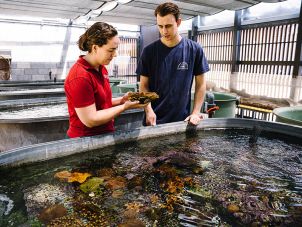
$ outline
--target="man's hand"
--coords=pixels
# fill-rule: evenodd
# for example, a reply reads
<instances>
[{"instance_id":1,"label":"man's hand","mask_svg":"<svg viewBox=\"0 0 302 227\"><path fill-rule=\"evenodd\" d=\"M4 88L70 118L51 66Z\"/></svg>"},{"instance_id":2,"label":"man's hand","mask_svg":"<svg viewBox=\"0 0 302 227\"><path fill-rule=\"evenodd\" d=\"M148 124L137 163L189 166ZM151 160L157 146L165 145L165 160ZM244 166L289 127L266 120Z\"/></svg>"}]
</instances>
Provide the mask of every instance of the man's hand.
<instances>
[{"instance_id":1,"label":"man's hand","mask_svg":"<svg viewBox=\"0 0 302 227\"><path fill-rule=\"evenodd\" d=\"M146 125L149 126L155 126L156 124L156 115L153 110L150 102L145 108L146 118ZM149 90L149 77L142 75L140 77L140 82L139 91L142 92L148 92Z\"/></svg>"},{"instance_id":2,"label":"man's hand","mask_svg":"<svg viewBox=\"0 0 302 227\"><path fill-rule=\"evenodd\" d=\"M194 125L198 125L203 118L202 115L196 114L192 114L188 116L184 121L188 122L190 124Z\"/></svg>"},{"instance_id":3,"label":"man's hand","mask_svg":"<svg viewBox=\"0 0 302 227\"><path fill-rule=\"evenodd\" d=\"M153 109L149 107L150 108L145 108L146 118L146 125L149 126L155 126L156 124L156 115L153 110Z\"/></svg>"}]
</instances>

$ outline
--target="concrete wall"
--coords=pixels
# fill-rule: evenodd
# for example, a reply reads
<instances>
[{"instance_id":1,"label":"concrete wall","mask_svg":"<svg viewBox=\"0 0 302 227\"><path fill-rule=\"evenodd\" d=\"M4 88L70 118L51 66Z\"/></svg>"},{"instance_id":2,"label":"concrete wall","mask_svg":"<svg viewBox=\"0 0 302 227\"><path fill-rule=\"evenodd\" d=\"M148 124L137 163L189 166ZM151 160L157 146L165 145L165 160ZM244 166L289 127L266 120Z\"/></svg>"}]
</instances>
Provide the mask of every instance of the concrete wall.
<instances>
[{"instance_id":1,"label":"concrete wall","mask_svg":"<svg viewBox=\"0 0 302 227\"><path fill-rule=\"evenodd\" d=\"M55 76L58 79L63 79L64 75L62 75L63 71L68 72L70 68L74 63L75 61L66 62L65 67L65 69L60 62L56 63L52 62L15 62L13 61L11 65L11 80L28 80L32 81L43 80L53 80ZM51 78L49 75L51 71Z\"/></svg>"}]
</instances>

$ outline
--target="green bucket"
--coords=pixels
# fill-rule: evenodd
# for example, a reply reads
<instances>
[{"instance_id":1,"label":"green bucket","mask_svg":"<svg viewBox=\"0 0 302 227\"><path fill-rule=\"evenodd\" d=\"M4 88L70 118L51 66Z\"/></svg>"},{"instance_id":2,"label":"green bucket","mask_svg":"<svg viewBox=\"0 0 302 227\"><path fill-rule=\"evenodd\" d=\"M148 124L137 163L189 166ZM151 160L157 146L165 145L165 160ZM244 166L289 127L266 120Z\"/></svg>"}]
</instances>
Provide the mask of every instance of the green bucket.
<instances>
[{"instance_id":1,"label":"green bucket","mask_svg":"<svg viewBox=\"0 0 302 227\"><path fill-rule=\"evenodd\" d=\"M120 84L116 86L119 88L119 93L125 93L130 91L135 92L136 92L138 87L138 83L134 83L136 84Z\"/></svg>"},{"instance_id":2,"label":"green bucket","mask_svg":"<svg viewBox=\"0 0 302 227\"><path fill-rule=\"evenodd\" d=\"M229 93L213 92L207 92L207 94L212 93L214 96L214 101L217 107L218 105L219 109L220 110L216 110L214 116L213 114L213 118L234 118L236 114L237 98L235 95L227 94ZM194 93L192 93L191 96L191 112L194 104ZM206 100L206 98L205 97L205 101L209 103L210 100ZM201 111L202 112L206 112L203 110L204 106Z\"/></svg>"},{"instance_id":3,"label":"green bucket","mask_svg":"<svg viewBox=\"0 0 302 227\"><path fill-rule=\"evenodd\" d=\"M233 95L225 93L216 92L212 92L214 95L215 103L219 108L219 110L215 111L215 113L213 116L213 118L234 118L236 114L236 107L237 97Z\"/></svg>"},{"instance_id":4,"label":"green bucket","mask_svg":"<svg viewBox=\"0 0 302 227\"><path fill-rule=\"evenodd\" d=\"M127 81L122 79L114 78L109 78L111 90L112 90L112 93L119 93L120 91L118 87L117 86L117 85L126 83Z\"/></svg>"},{"instance_id":5,"label":"green bucket","mask_svg":"<svg viewBox=\"0 0 302 227\"><path fill-rule=\"evenodd\" d=\"M276 121L278 122L295 125L302 126L302 106L296 106L294 107L285 107L275 108L273 111L273 113L276 117Z\"/></svg>"}]
</instances>

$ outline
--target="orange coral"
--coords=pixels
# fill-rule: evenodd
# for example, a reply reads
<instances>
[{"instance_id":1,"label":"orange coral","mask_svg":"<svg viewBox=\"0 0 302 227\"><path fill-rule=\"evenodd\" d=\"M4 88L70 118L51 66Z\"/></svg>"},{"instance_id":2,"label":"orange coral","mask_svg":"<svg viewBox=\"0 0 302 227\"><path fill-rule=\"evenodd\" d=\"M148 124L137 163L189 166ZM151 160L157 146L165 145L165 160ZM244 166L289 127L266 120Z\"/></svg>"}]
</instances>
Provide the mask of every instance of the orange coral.
<instances>
[{"instance_id":1,"label":"orange coral","mask_svg":"<svg viewBox=\"0 0 302 227\"><path fill-rule=\"evenodd\" d=\"M56 178L59 178L60 180L64 180L68 182L77 182L81 183L85 182L88 177L92 175L88 173L84 173L74 172L72 173L68 171L62 171L57 173L53 176Z\"/></svg>"},{"instance_id":2,"label":"orange coral","mask_svg":"<svg viewBox=\"0 0 302 227\"><path fill-rule=\"evenodd\" d=\"M140 203L134 202L131 203L126 203L125 205L127 210L131 210L130 209L138 213L139 213L140 208L144 206Z\"/></svg>"},{"instance_id":3,"label":"orange coral","mask_svg":"<svg viewBox=\"0 0 302 227\"><path fill-rule=\"evenodd\" d=\"M177 193L182 192L184 187L184 183L183 179L182 179L177 176L173 179L168 179L168 180L164 186L165 187L167 192L172 193Z\"/></svg>"},{"instance_id":4,"label":"orange coral","mask_svg":"<svg viewBox=\"0 0 302 227\"><path fill-rule=\"evenodd\" d=\"M153 195L150 195L150 199L153 204L157 203L159 201L159 197L155 194L151 194Z\"/></svg>"}]
</instances>

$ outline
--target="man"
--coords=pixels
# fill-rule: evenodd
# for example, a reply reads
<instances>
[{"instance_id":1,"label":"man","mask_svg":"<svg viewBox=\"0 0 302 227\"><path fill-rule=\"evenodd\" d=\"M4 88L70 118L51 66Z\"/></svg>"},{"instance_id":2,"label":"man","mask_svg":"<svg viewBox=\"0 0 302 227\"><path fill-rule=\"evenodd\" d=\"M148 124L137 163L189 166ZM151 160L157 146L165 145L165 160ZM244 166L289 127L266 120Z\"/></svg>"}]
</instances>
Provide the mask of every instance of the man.
<instances>
[{"instance_id":1,"label":"man","mask_svg":"<svg viewBox=\"0 0 302 227\"><path fill-rule=\"evenodd\" d=\"M178 28L181 23L180 12L178 6L171 2L167 2L158 6L155 11L155 14L161 38L153 43L144 48L136 72L140 77L140 92L152 91L159 94L159 99L145 107L145 111L146 115L144 121L144 125L153 125L179 121L185 120L194 125L196 125L201 121L200 112L204 97L206 88L205 78L204 74L209 71L209 67L203 51L199 44L191 40L183 38L179 35ZM192 84L195 75L195 89L194 104L192 113L190 113L191 92Z\"/></svg>"}]
</instances>

